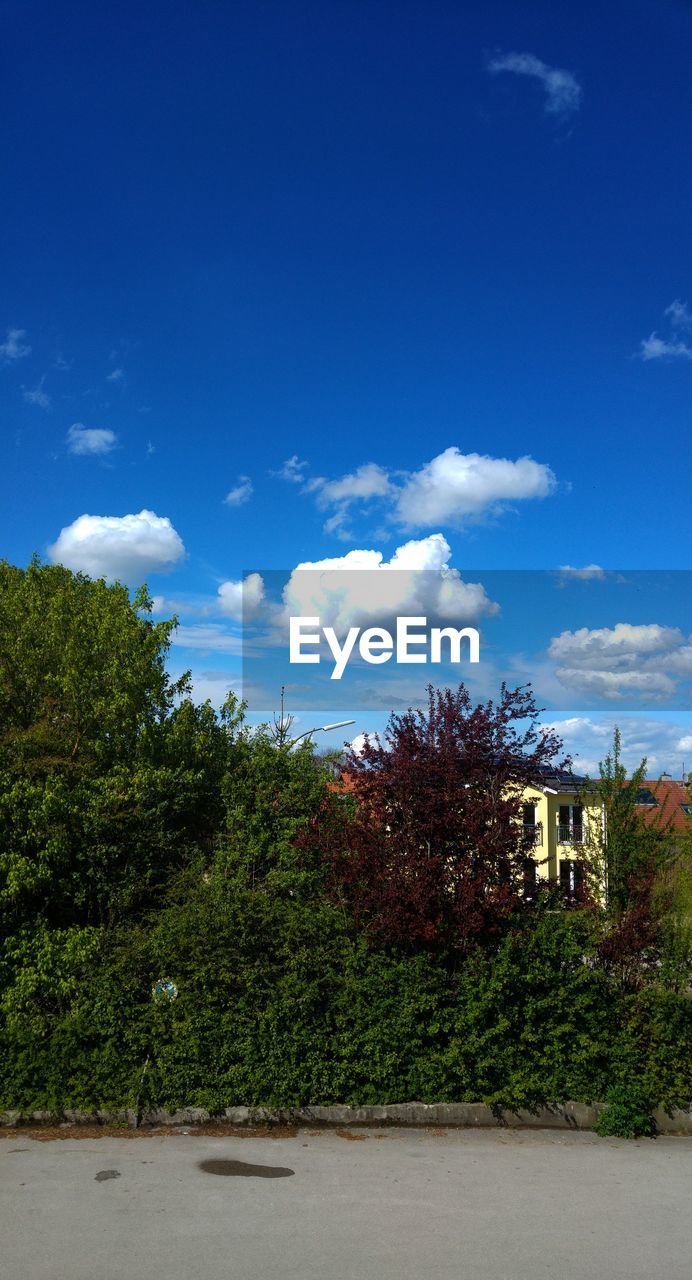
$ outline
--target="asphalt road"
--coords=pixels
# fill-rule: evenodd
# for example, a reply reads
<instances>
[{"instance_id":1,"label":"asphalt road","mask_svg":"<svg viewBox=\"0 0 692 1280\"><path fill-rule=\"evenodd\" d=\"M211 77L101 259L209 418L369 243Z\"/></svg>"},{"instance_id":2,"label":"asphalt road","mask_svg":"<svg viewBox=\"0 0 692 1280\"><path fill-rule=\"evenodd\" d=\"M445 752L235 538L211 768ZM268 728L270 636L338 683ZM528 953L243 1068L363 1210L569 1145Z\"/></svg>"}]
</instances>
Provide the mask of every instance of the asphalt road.
<instances>
[{"instance_id":1,"label":"asphalt road","mask_svg":"<svg viewBox=\"0 0 692 1280\"><path fill-rule=\"evenodd\" d=\"M674 1138L628 1142L575 1133L387 1129L350 1133L301 1131L285 1138L199 1136L192 1134L39 1141L20 1133L0 1139L0 1272L10 1280L306 1280L621 1280L690 1280L692 1262L692 1139Z\"/></svg>"}]
</instances>

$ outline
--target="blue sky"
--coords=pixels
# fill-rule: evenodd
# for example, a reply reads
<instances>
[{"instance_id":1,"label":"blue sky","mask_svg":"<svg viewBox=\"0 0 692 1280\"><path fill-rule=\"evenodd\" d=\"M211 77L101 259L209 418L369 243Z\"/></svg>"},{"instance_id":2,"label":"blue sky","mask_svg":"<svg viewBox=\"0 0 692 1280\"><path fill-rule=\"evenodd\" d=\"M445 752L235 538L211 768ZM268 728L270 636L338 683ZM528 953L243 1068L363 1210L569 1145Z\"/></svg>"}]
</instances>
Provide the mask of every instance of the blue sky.
<instances>
[{"instance_id":1,"label":"blue sky","mask_svg":"<svg viewBox=\"0 0 692 1280\"><path fill-rule=\"evenodd\" d=\"M0 2L3 179L0 297L1 553L21 564L36 550L97 572L147 578L164 611L171 601L187 627L217 628L174 650L175 664L193 666L199 691L215 696L237 668L221 589L250 569L287 568L368 548L390 560L399 545L442 535L454 569L604 568L683 569L689 564L689 452L692 364L690 7L669 1L573 5L566 11L548 3L181 3L100 5ZM656 764L677 771L692 747L686 702L674 724L648 701L637 724L655 725L645 743ZM572 629L595 624L575 613ZM679 625L652 615L650 625Z\"/></svg>"}]
</instances>

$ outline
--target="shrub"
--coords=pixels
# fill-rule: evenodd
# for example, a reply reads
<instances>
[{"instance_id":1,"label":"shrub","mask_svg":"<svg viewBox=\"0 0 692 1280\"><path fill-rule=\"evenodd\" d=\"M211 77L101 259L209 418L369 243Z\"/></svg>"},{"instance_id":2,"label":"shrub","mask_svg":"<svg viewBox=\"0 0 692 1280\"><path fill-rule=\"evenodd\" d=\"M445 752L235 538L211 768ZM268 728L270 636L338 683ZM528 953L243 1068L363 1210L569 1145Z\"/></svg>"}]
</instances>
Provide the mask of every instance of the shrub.
<instances>
[{"instance_id":1,"label":"shrub","mask_svg":"<svg viewBox=\"0 0 692 1280\"><path fill-rule=\"evenodd\" d=\"M650 1102L644 1089L633 1083L611 1086L606 1093L606 1105L595 1127L598 1135L631 1138L655 1135L655 1123L651 1114Z\"/></svg>"}]
</instances>

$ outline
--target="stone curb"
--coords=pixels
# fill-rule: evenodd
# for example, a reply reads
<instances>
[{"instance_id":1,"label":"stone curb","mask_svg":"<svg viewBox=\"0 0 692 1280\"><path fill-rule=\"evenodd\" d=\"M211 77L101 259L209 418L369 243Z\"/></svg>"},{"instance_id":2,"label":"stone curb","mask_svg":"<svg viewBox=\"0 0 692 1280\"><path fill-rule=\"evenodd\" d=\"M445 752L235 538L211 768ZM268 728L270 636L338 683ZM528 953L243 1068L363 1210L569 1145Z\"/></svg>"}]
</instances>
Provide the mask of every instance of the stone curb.
<instances>
[{"instance_id":1,"label":"stone curb","mask_svg":"<svg viewBox=\"0 0 692 1280\"><path fill-rule=\"evenodd\" d=\"M584 1104L572 1102L532 1110L491 1108L482 1103L449 1103L429 1104L412 1102L392 1105L352 1107L343 1105L298 1107L288 1109L229 1107L222 1113L212 1113L202 1108L185 1108L174 1111L157 1110L143 1113L140 1118L141 1126L193 1126L199 1124L216 1124L237 1127L269 1126L373 1126L392 1125L417 1127L433 1125L466 1128L512 1128L592 1130L604 1107L604 1103ZM134 1126L136 1117L132 1110L86 1112L71 1110L56 1113L44 1111L17 1111L0 1112L0 1127L15 1127L19 1125L93 1124ZM674 1109L670 1114L658 1107L653 1113L658 1134L692 1135L692 1109Z\"/></svg>"}]
</instances>

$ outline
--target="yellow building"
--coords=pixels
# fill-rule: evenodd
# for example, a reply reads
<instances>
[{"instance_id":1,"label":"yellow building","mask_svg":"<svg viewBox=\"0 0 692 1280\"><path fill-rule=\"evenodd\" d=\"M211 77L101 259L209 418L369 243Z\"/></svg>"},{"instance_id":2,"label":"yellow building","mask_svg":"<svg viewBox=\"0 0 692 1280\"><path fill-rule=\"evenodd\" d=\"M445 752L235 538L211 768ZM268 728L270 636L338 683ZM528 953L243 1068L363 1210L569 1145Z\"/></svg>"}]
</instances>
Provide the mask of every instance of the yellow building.
<instances>
[{"instance_id":1,"label":"yellow building","mask_svg":"<svg viewBox=\"0 0 692 1280\"><path fill-rule=\"evenodd\" d=\"M524 789L520 818L535 864L537 882L549 881L572 893L581 888L588 872L592 887L595 876L600 881L599 863L603 842L603 820L602 806L584 779L567 772L546 772L539 782Z\"/></svg>"}]
</instances>

